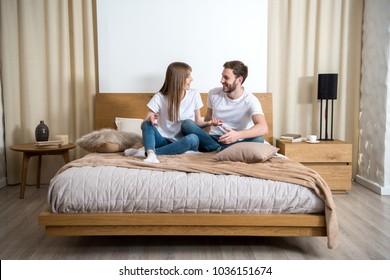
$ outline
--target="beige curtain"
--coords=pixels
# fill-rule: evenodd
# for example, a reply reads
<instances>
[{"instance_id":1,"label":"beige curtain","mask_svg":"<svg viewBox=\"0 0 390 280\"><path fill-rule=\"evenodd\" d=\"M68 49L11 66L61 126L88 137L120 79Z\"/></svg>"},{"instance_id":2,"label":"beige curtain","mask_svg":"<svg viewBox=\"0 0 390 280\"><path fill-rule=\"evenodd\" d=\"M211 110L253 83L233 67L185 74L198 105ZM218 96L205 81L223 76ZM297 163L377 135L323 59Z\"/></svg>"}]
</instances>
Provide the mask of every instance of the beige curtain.
<instances>
[{"instance_id":1,"label":"beige curtain","mask_svg":"<svg viewBox=\"0 0 390 280\"><path fill-rule=\"evenodd\" d=\"M95 2L91 0L1 0L1 55L5 126L5 146L21 143L30 143L35 141L35 128L42 119L49 126L50 138L57 134L68 134L70 142L74 142L77 138L93 129L93 102L96 91L97 77L95 58L96 51L95 44ZM20 182L22 155L6 148L7 178L9 184L15 184ZM44 157L41 182L46 184L62 164L62 157ZM31 158L30 163L29 176L26 184L34 184L35 178L36 158ZM77 148L71 152L72 159L84 153Z\"/></svg>"},{"instance_id":2,"label":"beige curtain","mask_svg":"<svg viewBox=\"0 0 390 280\"><path fill-rule=\"evenodd\" d=\"M317 79L319 73L338 73L338 96L334 104L334 138L347 141L353 143L353 170L356 175L358 150L359 122L360 76L363 0L273 0L269 2L268 53L268 91L273 93L274 103L274 137L278 137L284 132L319 135L320 104L317 98Z\"/></svg>"}]
</instances>

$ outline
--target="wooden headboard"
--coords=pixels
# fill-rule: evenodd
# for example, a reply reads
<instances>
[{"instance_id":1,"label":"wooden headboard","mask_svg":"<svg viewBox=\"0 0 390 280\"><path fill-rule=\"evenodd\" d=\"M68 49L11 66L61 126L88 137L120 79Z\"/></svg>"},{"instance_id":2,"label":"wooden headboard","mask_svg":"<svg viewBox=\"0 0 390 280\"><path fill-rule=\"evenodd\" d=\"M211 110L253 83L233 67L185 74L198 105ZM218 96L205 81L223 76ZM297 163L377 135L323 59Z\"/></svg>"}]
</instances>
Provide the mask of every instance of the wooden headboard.
<instances>
[{"instance_id":1,"label":"wooden headboard","mask_svg":"<svg viewBox=\"0 0 390 280\"><path fill-rule=\"evenodd\" d=\"M115 117L138 118L145 119L147 109L146 105L155 93L96 93L95 108L95 129L110 128L116 128L115 121ZM269 133L265 137L268 142L273 143L273 120L272 116L273 112L272 107L272 93L255 93L262 105L268 125ZM201 111L202 116L206 115L207 107L207 93L201 93L202 98L204 105Z\"/></svg>"}]
</instances>

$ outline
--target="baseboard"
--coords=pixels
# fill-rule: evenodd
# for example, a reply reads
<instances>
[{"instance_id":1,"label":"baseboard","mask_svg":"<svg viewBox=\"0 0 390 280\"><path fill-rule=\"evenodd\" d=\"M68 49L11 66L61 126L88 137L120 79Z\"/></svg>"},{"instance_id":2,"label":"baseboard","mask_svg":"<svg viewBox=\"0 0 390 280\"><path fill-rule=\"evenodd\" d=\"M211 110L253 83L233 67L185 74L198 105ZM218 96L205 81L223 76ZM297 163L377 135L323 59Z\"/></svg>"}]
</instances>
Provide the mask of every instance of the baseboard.
<instances>
[{"instance_id":1,"label":"baseboard","mask_svg":"<svg viewBox=\"0 0 390 280\"><path fill-rule=\"evenodd\" d=\"M5 187L7 185L6 178L2 178L1 180L0 178L0 189Z\"/></svg>"},{"instance_id":2,"label":"baseboard","mask_svg":"<svg viewBox=\"0 0 390 280\"><path fill-rule=\"evenodd\" d=\"M358 175L356 175L355 180L355 182L365 187L378 194L383 195L390 195L390 187L384 187L372 181L362 177Z\"/></svg>"}]
</instances>

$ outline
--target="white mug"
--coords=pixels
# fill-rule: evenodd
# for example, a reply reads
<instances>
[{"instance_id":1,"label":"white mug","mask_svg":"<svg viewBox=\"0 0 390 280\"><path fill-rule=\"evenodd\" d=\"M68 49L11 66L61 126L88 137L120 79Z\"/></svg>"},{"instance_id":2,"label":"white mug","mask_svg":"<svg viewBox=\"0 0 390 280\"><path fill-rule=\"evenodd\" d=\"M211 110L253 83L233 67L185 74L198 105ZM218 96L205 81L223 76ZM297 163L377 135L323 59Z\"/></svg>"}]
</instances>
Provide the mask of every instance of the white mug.
<instances>
[{"instance_id":1,"label":"white mug","mask_svg":"<svg viewBox=\"0 0 390 280\"><path fill-rule=\"evenodd\" d=\"M308 135L308 140L311 142L316 142L317 140L317 136L315 135Z\"/></svg>"}]
</instances>

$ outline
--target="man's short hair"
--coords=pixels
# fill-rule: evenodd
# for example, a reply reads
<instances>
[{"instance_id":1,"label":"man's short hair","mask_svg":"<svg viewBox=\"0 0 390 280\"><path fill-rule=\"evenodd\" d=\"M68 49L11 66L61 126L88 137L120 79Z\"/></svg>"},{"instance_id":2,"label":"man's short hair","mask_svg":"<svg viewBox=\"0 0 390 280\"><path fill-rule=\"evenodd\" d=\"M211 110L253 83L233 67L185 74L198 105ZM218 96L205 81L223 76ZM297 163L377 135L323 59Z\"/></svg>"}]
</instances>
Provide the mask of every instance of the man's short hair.
<instances>
[{"instance_id":1,"label":"man's short hair","mask_svg":"<svg viewBox=\"0 0 390 280\"><path fill-rule=\"evenodd\" d=\"M248 75L248 68L243 62L236 60L232 60L234 61L229 61L224 63L223 67L225 68L232 69L233 73L236 77L243 77L243 84Z\"/></svg>"}]
</instances>

